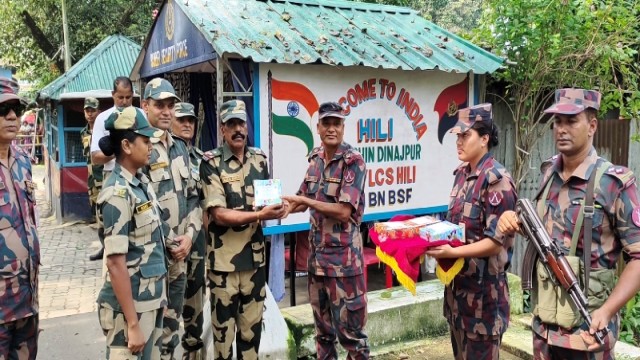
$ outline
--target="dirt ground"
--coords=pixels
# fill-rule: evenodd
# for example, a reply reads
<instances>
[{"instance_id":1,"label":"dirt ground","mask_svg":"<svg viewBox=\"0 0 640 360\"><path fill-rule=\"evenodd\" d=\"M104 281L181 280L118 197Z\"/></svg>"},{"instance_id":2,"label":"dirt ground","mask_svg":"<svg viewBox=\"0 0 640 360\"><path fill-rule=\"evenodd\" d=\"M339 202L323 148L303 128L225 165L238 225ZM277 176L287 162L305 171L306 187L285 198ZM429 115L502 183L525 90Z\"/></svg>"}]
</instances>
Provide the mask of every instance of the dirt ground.
<instances>
[{"instance_id":1,"label":"dirt ground","mask_svg":"<svg viewBox=\"0 0 640 360\"><path fill-rule=\"evenodd\" d=\"M445 337L440 337L426 343L416 344L413 346L381 355L374 355L370 358L377 360L449 360L454 359L450 341ZM503 360L521 360L523 359L501 350L500 358Z\"/></svg>"}]
</instances>

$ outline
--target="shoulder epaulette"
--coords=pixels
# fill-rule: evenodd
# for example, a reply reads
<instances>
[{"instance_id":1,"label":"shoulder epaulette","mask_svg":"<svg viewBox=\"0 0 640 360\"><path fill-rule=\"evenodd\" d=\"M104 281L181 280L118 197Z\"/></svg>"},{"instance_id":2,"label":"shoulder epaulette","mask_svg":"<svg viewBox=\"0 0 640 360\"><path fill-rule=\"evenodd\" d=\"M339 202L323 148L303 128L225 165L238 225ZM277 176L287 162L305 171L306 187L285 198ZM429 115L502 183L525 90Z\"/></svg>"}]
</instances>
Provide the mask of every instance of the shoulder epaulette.
<instances>
[{"instance_id":1,"label":"shoulder epaulette","mask_svg":"<svg viewBox=\"0 0 640 360\"><path fill-rule=\"evenodd\" d=\"M207 151L202 154L203 158L204 161L208 161L214 158L215 157L220 157L222 154L222 152L217 148L212 150Z\"/></svg>"},{"instance_id":2,"label":"shoulder epaulette","mask_svg":"<svg viewBox=\"0 0 640 360\"><path fill-rule=\"evenodd\" d=\"M635 181L635 176L632 170L626 167L617 165L609 165L609 168L603 173L616 178L621 182L621 184L625 187Z\"/></svg>"},{"instance_id":3,"label":"shoulder epaulette","mask_svg":"<svg viewBox=\"0 0 640 360\"><path fill-rule=\"evenodd\" d=\"M319 155L318 154L321 152L321 147L316 147L309 153L307 157L309 161L314 157Z\"/></svg>"},{"instance_id":4,"label":"shoulder epaulette","mask_svg":"<svg viewBox=\"0 0 640 360\"><path fill-rule=\"evenodd\" d=\"M486 175L488 184L492 185L497 183L500 182L504 174L503 173L500 168L494 166L488 170Z\"/></svg>"},{"instance_id":5,"label":"shoulder epaulette","mask_svg":"<svg viewBox=\"0 0 640 360\"><path fill-rule=\"evenodd\" d=\"M358 161L359 160L364 161L361 154L356 150L354 148L350 148L345 152L343 156L347 165L351 164Z\"/></svg>"},{"instance_id":6,"label":"shoulder epaulette","mask_svg":"<svg viewBox=\"0 0 640 360\"><path fill-rule=\"evenodd\" d=\"M266 157L266 155L262 149L261 148L253 147L249 147L249 151L253 153L253 154L260 155L264 157Z\"/></svg>"}]
</instances>

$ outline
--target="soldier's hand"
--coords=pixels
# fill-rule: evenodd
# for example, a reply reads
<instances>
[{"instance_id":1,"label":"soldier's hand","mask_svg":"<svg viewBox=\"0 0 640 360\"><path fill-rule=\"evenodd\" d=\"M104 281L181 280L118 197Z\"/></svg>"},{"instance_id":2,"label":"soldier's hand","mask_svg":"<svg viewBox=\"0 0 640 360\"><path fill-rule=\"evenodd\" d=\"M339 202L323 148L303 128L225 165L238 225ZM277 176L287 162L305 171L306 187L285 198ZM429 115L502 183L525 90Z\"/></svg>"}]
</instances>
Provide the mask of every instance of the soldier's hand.
<instances>
[{"instance_id":1,"label":"soldier's hand","mask_svg":"<svg viewBox=\"0 0 640 360\"><path fill-rule=\"evenodd\" d=\"M283 204L278 204L276 205L269 205L263 208L259 212L259 216L261 220L265 220L280 219L285 216L287 210Z\"/></svg>"},{"instance_id":2,"label":"soldier's hand","mask_svg":"<svg viewBox=\"0 0 640 360\"><path fill-rule=\"evenodd\" d=\"M180 261L184 260L189 254L192 246L192 241L190 237L186 235L182 235L174 237L174 242L179 244L177 247L170 249L170 251L174 259Z\"/></svg>"},{"instance_id":3,"label":"soldier's hand","mask_svg":"<svg viewBox=\"0 0 640 360\"><path fill-rule=\"evenodd\" d=\"M138 323L132 325L128 325L128 340L127 342L128 348L133 354L137 354L141 352L144 348L145 344L145 339L142 331Z\"/></svg>"},{"instance_id":4,"label":"soldier's hand","mask_svg":"<svg viewBox=\"0 0 640 360\"><path fill-rule=\"evenodd\" d=\"M426 251L426 254L432 257L437 259L444 258L456 258L458 257L453 250L453 248L449 245L444 245L433 247Z\"/></svg>"},{"instance_id":5,"label":"soldier's hand","mask_svg":"<svg viewBox=\"0 0 640 360\"><path fill-rule=\"evenodd\" d=\"M505 235L511 235L515 233L520 231L519 221L516 212L511 210L508 210L503 213L498 220L497 229L499 232Z\"/></svg>"},{"instance_id":6,"label":"soldier's hand","mask_svg":"<svg viewBox=\"0 0 640 360\"><path fill-rule=\"evenodd\" d=\"M592 312L592 322L588 333L584 331L580 333L583 340L588 346L588 351L593 351L598 350L601 346L597 341L595 337L596 331L606 329L613 316L612 314L602 307Z\"/></svg>"},{"instance_id":7,"label":"soldier's hand","mask_svg":"<svg viewBox=\"0 0 640 360\"><path fill-rule=\"evenodd\" d=\"M303 196L296 195L292 195L290 196L283 196L282 199L287 202L288 202L290 206L290 210L296 209L299 205L304 205L307 198Z\"/></svg>"}]
</instances>

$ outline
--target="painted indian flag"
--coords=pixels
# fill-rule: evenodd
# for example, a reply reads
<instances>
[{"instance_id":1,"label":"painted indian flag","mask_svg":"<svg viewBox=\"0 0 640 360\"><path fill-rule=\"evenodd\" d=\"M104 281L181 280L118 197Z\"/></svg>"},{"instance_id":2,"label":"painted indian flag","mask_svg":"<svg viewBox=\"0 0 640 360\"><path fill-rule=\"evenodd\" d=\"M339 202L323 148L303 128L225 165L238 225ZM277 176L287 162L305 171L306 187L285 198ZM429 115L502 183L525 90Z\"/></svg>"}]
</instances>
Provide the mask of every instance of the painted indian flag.
<instances>
[{"instance_id":1,"label":"painted indian flag","mask_svg":"<svg viewBox=\"0 0 640 360\"><path fill-rule=\"evenodd\" d=\"M273 106L271 111L273 120L272 129L274 133L285 136L290 136L298 139L304 143L307 150L307 155L311 152L314 146L314 140L311 123L311 119L318 110L319 105L316 97L310 89L301 83L295 82L281 81L272 77L271 80L271 97L273 102Z\"/></svg>"}]
</instances>

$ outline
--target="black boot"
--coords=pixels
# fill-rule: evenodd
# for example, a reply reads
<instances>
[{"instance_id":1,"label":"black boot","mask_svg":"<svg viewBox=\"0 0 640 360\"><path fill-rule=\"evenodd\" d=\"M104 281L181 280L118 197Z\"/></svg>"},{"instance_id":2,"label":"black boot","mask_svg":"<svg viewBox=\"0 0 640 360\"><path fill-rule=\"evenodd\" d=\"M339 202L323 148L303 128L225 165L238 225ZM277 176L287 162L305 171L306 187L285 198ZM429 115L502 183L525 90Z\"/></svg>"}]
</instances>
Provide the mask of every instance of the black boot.
<instances>
[{"instance_id":1,"label":"black boot","mask_svg":"<svg viewBox=\"0 0 640 360\"><path fill-rule=\"evenodd\" d=\"M89 258L91 261L95 261L100 260L103 258L104 254L104 248L101 248L98 252L92 255L91 254Z\"/></svg>"}]
</instances>

